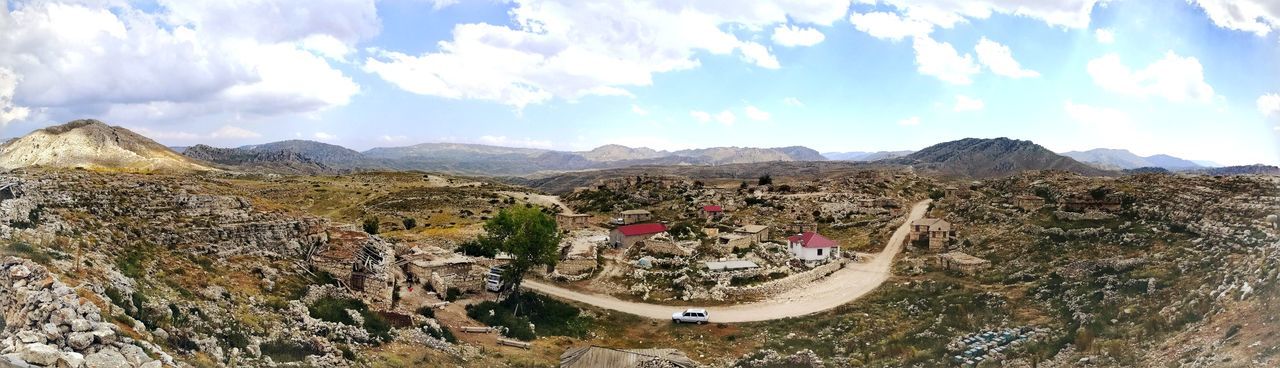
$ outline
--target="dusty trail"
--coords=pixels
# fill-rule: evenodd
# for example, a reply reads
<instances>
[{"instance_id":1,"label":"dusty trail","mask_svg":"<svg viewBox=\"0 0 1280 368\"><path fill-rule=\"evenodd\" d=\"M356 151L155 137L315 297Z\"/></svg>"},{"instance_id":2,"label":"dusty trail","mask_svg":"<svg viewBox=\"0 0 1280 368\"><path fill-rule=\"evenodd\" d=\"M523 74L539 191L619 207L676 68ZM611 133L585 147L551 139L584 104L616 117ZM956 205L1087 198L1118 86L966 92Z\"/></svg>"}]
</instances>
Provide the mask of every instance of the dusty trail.
<instances>
[{"instance_id":1,"label":"dusty trail","mask_svg":"<svg viewBox=\"0 0 1280 368\"><path fill-rule=\"evenodd\" d=\"M712 322L725 323L762 321L807 315L831 309L858 299L881 285L891 274L893 258L901 251L903 241L909 232L911 222L922 217L928 207L929 199L915 204L910 211L905 222L894 232L883 250L866 263L852 263L807 287L795 289L760 302L723 307L708 308ZM687 307L624 301L607 295L584 293L537 281L528 280L523 283L523 287L548 295L653 319L669 320L672 313Z\"/></svg>"}]
</instances>

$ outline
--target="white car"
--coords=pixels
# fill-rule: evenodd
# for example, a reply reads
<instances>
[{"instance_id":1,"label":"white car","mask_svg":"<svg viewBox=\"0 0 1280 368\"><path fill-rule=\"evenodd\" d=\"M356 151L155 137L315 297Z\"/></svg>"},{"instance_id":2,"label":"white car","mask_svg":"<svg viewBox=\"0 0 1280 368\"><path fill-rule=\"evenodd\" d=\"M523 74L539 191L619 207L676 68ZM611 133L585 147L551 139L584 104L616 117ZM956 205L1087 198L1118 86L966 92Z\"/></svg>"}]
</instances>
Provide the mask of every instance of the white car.
<instances>
[{"instance_id":1,"label":"white car","mask_svg":"<svg viewBox=\"0 0 1280 368\"><path fill-rule=\"evenodd\" d=\"M684 311L673 313L672 317L672 321L676 323L695 323L702 324L709 321L709 313L704 309L688 309Z\"/></svg>"}]
</instances>

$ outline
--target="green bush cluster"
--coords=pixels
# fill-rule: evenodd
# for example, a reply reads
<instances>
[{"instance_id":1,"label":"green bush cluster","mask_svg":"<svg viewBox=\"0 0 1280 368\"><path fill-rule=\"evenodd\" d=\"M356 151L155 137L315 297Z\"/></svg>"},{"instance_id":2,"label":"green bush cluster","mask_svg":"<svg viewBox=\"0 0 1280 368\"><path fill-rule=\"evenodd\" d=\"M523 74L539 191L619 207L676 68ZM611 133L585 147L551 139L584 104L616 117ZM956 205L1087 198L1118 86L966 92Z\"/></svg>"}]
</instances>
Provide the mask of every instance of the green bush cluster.
<instances>
[{"instance_id":1,"label":"green bush cluster","mask_svg":"<svg viewBox=\"0 0 1280 368\"><path fill-rule=\"evenodd\" d=\"M515 294L500 302L487 301L466 307L468 316L489 326L508 328L508 336L523 340L531 340L539 336L560 336L581 337L585 336L591 324L591 319L581 316L579 309L563 302L532 293ZM530 323L537 326L536 334Z\"/></svg>"},{"instance_id":2,"label":"green bush cluster","mask_svg":"<svg viewBox=\"0 0 1280 368\"><path fill-rule=\"evenodd\" d=\"M311 317L329 322L340 323L355 326L355 322L347 312L348 309L357 311L362 317L364 321L363 328L373 336L379 337L384 341L390 341L391 324L383 316L370 310L364 302L356 299L325 297L315 301L312 305L308 306L308 310Z\"/></svg>"}]
</instances>

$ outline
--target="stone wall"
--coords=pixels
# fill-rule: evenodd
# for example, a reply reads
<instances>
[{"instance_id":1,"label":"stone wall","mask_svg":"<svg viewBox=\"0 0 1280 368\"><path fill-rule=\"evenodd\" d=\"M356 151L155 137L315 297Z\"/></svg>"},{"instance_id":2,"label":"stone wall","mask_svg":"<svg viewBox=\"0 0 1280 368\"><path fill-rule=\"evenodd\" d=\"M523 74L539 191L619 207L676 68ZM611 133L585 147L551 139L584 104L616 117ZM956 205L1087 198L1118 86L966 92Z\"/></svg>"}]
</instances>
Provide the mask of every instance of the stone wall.
<instances>
[{"instance_id":1,"label":"stone wall","mask_svg":"<svg viewBox=\"0 0 1280 368\"><path fill-rule=\"evenodd\" d=\"M842 268L846 261L842 258L804 272L792 275L788 277L755 285L741 287L725 286L718 287L712 293L722 292L727 298L760 298L775 295L790 290L803 287L810 283L827 276Z\"/></svg>"}]
</instances>

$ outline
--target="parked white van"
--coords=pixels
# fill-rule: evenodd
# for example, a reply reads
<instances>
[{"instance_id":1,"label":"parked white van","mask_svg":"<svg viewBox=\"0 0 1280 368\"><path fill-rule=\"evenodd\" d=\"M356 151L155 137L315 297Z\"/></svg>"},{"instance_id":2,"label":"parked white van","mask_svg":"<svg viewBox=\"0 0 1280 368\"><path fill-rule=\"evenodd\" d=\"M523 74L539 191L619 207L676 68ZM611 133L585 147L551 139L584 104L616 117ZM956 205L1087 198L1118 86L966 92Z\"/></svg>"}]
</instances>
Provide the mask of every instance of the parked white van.
<instances>
[{"instance_id":1,"label":"parked white van","mask_svg":"<svg viewBox=\"0 0 1280 368\"><path fill-rule=\"evenodd\" d=\"M487 290L491 292L501 292L503 287L502 278L502 274L505 270L505 267L499 266L495 266L490 268L485 281Z\"/></svg>"},{"instance_id":2,"label":"parked white van","mask_svg":"<svg viewBox=\"0 0 1280 368\"><path fill-rule=\"evenodd\" d=\"M709 321L709 313L704 309L687 309L686 311L673 313L672 317L672 321L676 323L695 323L702 324Z\"/></svg>"}]
</instances>

